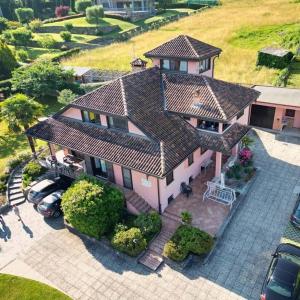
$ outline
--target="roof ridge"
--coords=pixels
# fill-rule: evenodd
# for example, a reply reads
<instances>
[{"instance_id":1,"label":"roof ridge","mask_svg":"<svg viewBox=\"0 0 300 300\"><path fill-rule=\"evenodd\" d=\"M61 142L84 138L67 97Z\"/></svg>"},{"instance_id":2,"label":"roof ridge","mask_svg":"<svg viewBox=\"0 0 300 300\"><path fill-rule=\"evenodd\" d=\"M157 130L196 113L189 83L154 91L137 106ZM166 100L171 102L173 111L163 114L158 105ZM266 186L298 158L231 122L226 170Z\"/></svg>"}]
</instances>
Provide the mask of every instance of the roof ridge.
<instances>
[{"instance_id":1,"label":"roof ridge","mask_svg":"<svg viewBox=\"0 0 300 300\"><path fill-rule=\"evenodd\" d=\"M211 93L211 94L214 99L216 104L224 119L227 119L227 117L219 102L210 85L208 79L207 81L207 77L202 75L202 77L207 87Z\"/></svg>"},{"instance_id":2,"label":"roof ridge","mask_svg":"<svg viewBox=\"0 0 300 300\"><path fill-rule=\"evenodd\" d=\"M192 45L188 37L189 36L184 35L183 34L184 38L190 47L192 51L196 56L197 57L199 57L198 53L196 51Z\"/></svg>"},{"instance_id":3,"label":"roof ridge","mask_svg":"<svg viewBox=\"0 0 300 300\"><path fill-rule=\"evenodd\" d=\"M119 81L121 89L122 99L124 109L124 113L127 117L128 116L128 112L126 98L125 91L122 78L119 78Z\"/></svg>"}]
</instances>

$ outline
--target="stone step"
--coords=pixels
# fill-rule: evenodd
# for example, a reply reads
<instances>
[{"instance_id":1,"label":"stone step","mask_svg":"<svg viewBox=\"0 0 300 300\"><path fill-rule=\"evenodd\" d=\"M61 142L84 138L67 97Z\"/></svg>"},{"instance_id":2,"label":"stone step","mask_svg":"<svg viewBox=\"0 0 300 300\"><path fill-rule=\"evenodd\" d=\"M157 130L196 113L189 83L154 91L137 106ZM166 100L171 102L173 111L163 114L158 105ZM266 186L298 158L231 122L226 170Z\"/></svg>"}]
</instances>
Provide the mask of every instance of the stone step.
<instances>
[{"instance_id":1,"label":"stone step","mask_svg":"<svg viewBox=\"0 0 300 300\"><path fill-rule=\"evenodd\" d=\"M142 198L138 195L136 193L132 192L133 193L127 194L127 201L140 212L142 213L146 213L150 211L152 209L150 205Z\"/></svg>"},{"instance_id":2,"label":"stone step","mask_svg":"<svg viewBox=\"0 0 300 300\"><path fill-rule=\"evenodd\" d=\"M23 192L21 188L22 187L17 187L15 188L9 188L8 192L9 196L16 195L14 194L22 193L23 195Z\"/></svg>"},{"instance_id":3,"label":"stone step","mask_svg":"<svg viewBox=\"0 0 300 300\"><path fill-rule=\"evenodd\" d=\"M164 217L166 217L172 220L177 222L181 222L181 217L178 216L172 213L170 213L166 211L163 213Z\"/></svg>"},{"instance_id":4,"label":"stone step","mask_svg":"<svg viewBox=\"0 0 300 300\"><path fill-rule=\"evenodd\" d=\"M16 193L12 195L9 195L9 201L17 200L23 198L25 199L24 194L21 192L17 193Z\"/></svg>"},{"instance_id":5,"label":"stone step","mask_svg":"<svg viewBox=\"0 0 300 300\"><path fill-rule=\"evenodd\" d=\"M19 205L25 202L26 200L24 197L23 198L12 200L10 201L10 205Z\"/></svg>"},{"instance_id":6,"label":"stone step","mask_svg":"<svg viewBox=\"0 0 300 300\"><path fill-rule=\"evenodd\" d=\"M22 183L22 178L13 178L10 183L14 183L12 184L18 183Z\"/></svg>"},{"instance_id":7,"label":"stone step","mask_svg":"<svg viewBox=\"0 0 300 300\"><path fill-rule=\"evenodd\" d=\"M139 259L139 263L140 263L154 271L156 271L163 261L163 258L153 250L147 250L145 254Z\"/></svg>"},{"instance_id":8,"label":"stone step","mask_svg":"<svg viewBox=\"0 0 300 300\"><path fill-rule=\"evenodd\" d=\"M13 183L9 184L9 188L8 186L9 189L20 188L22 185L22 183Z\"/></svg>"},{"instance_id":9,"label":"stone step","mask_svg":"<svg viewBox=\"0 0 300 300\"><path fill-rule=\"evenodd\" d=\"M13 177L13 179L17 179L22 178L22 173L15 173Z\"/></svg>"}]
</instances>

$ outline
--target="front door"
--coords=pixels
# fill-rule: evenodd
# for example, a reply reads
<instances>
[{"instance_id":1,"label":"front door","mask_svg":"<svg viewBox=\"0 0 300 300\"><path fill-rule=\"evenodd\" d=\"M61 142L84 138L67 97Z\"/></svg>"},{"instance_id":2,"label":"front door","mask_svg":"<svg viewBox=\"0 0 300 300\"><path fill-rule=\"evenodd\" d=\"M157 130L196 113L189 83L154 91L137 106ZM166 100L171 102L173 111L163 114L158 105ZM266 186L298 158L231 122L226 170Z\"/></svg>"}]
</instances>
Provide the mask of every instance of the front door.
<instances>
[{"instance_id":1,"label":"front door","mask_svg":"<svg viewBox=\"0 0 300 300\"><path fill-rule=\"evenodd\" d=\"M124 187L129 189L133 189L132 177L131 170L123 167L122 169L123 179L123 183Z\"/></svg>"}]
</instances>

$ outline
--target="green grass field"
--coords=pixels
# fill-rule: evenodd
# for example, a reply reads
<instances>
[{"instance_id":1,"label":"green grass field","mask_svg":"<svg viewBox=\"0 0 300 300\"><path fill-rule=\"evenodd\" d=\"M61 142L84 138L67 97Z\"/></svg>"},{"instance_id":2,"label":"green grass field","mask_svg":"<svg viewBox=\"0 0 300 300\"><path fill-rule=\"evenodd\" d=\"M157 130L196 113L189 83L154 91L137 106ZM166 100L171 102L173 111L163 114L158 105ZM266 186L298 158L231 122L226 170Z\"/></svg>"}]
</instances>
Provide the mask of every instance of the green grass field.
<instances>
[{"instance_id":1,"label":"green grass field","mask_svg":"<svg viewBox=\"0 0 300 300\"><path fill-rule=\"evenodd\" d=\"M22 277L5 274L0 274L0 300L41 300L39 299L48 300L70 300L71 298L59 291L47 285L34 280L27 279Z\"/></svg>"},{"instance_id":2,"label":"green grass field","mask_svg":"<svg viewBox=\"0 0 300 300\"><path fill-rule=\"evenodd\" d=\"M237 0L224 0L221 5L169 24L156 30L142 34L125 42L115 44L102 48L87 51L64 62L68 65L87 66L109 69L129 71L133 47L136 56L141 56L147 51L180 34L187 34L193 37L221 48L223 50L219 58L215 60L216 64L214 77L229 81L250 84L271 84L278 73L278 70L266 68L256 68L257 51L262 47L278 42L278 37L281 33L280 28L290 29L299 22L300 4L289 0L263 0L259 1Z\"/></svg>"},{"instance_id":3,"label":"green grass field","mask_svg":"<svg viewBox=\"0 0 300 300\"><path fill-rule=\"evenodd\" d=\"M291 73L289 77L287 86L290 87L295 88L300 87L300 57L299 57L292 63L291 68Z\"/></svg>"}]
</instances>

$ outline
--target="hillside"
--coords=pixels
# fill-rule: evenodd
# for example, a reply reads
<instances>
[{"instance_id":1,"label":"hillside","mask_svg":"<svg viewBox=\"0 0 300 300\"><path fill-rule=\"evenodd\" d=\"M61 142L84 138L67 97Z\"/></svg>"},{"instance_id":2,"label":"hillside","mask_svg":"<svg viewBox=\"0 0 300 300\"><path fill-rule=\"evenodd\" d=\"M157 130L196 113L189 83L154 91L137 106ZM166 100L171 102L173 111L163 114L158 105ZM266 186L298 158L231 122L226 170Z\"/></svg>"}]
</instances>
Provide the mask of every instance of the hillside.
<instances>
[{"instance_id":1,"label":"hillside","mask_svg":"<svg viewBox=\"0 0 300 300\"><path fill-rule=\"evenodd\" d=\"M221 79L234 82L249 83L271 84L278 71L265 68L257 69L255 65L257 50L271 44L280 42L281 36L287 32L299 30L300 22L300 3L292 0L262 0L258 1L240 0L223 0L222 6L209 9L199 14L185 18L154 31L143 34L123 43L114 44L106 47L85 52L63 63L68 65L89 66L103 69L130 70L129 63L133 55L140 56L148 50L180 34L186 34L221 48L222 52L220 58L216 60L215 77Z\"/></svg>"}]
</instances>

